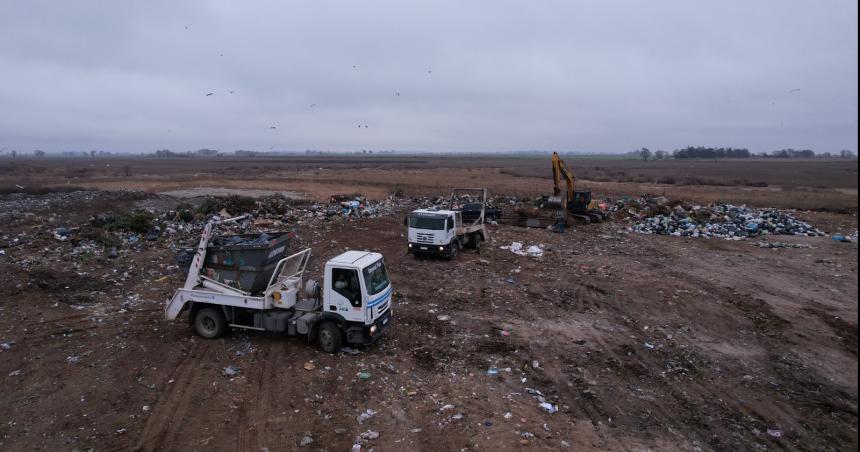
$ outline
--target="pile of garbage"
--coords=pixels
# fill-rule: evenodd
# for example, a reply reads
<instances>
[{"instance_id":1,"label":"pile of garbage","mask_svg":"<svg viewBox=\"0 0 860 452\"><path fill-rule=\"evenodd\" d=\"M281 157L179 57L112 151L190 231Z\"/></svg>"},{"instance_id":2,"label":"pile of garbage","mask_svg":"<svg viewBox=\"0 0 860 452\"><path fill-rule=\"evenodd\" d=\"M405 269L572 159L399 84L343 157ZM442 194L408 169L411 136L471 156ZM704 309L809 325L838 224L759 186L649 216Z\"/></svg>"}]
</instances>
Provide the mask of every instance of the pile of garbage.
<instances>
[{"instance_id":1,"label":"pile of garbage","mask_svg":"<svg viewBox=\"0 0 860 452\"><path fill-rule=\"evenodd\" d=\"M217 237L210 242L216 246L226 246L249 245L267 245L272 238L264 232L259 235L260 236L251 237L240 235L234 235L223 237Z\"/></svg>"},{"instance_id":2,"label":"pile of garbage","mask_svg":"<svg viewBox=\"0 0 860 452\"><path fill-rule=\"evenodd\" d=\"M641 212L634 207L627 209L632 226L626 229L630 232L700 238L722 238L732 240L768 235L825 236L824 232L797 218L789 211L773 209L756 209L741 205L717 203L706 206L686 206L681 203L670 203L664 196L655 198L641 198L635 201L636 207L642 207ZM614 211L622 210L623 206L615 204Z\"/></svg>"}]
</instances>

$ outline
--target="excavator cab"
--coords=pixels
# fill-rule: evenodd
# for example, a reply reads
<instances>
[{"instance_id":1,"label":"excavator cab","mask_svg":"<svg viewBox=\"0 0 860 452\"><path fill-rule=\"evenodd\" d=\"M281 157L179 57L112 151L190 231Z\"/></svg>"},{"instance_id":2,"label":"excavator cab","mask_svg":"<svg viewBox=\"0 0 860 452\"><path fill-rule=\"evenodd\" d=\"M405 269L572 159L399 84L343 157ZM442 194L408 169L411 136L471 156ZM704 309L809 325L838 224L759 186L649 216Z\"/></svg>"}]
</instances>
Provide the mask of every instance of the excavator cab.
<instances>
[{"instance_id":1,"label":"excavator cab","mask_svg":"<svg viewBox=\"0 0 860 452\"><path fill-rule=\"evenodd\" d=\"M590 205L592 201L592 196L591 191L574 191L573 199L569 200L567 208L571 213L582 214L586 214L590 209Z\"/></svg>"}]
</instances>

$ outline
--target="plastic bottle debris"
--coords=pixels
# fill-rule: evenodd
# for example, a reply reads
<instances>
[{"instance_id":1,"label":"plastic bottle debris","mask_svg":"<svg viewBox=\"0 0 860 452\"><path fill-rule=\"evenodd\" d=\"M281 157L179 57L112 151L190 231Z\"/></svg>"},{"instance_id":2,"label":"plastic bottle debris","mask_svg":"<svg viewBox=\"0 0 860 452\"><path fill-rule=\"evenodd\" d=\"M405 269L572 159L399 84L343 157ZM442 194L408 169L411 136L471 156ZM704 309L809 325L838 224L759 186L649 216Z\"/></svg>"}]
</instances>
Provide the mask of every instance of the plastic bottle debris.
<instances>
[{"instance_id":1,"label":"plastic bottle debris","mask_svg":"<svg viewBox=\"0 0 860 452\"><path fill-rule=\"evenodd\" d=\"M363 381L371 378L371 373L366 371L362 371L358 373L358 375L359 379Z\"/></svg>"},{"instance_id":2,"label":"plastic bottle debris","mask_svg":"<svg viewBox=\"0 0 860 452\"><path fill-rule=\"evenodd\" d=\"M772 437L777 438L781 438L783 435L783 431L778 429L773 429L769 428L768 430L767 428L767 434Z\"/></svg>"},{"instance_id":3,"label":"plastic bottle debris","mask_svg":"<svg viewBox=\"0 0 860 452\"><path fill-rule=\"evenodd\" d=\"M656 346L652 344L645 342L647 343L644 343L645 348L650 349L652 350L656 348Z\"/></svg>"},{"instance_id":4,"label":"plastic bottle debris","mask_svg":"<svg viewBox=\"0 0 860 452\"><path fill-rule=\"evenodd\" d=\"M487 371L487 375L492 377L493 376L497 376L499 372L498 368L494 367L490 367Z\"/></svg>"},{"instance_id":5,"label":"plastic bottle debris","mask_svg":"<svg viewBox=\"0 0 860 452\"><path fill-rule=\"evenodd\" d=\"M438 317L437 315L437 320L442 321L446 321L450 320L450 316L446 315L439 315Z\"/></svg>"},{"instance_id":6,"label":"plastic bottle debris","mask_svg":"<svg viewBox=\"0 0 860 452\"><path fill-rule=\"evenodd\" d=\"M240 368L233 366L229 366L225 368L224 369L224 374L228 377L232 377L236 376L240 372Z\"/></svg>"}]
</instances>

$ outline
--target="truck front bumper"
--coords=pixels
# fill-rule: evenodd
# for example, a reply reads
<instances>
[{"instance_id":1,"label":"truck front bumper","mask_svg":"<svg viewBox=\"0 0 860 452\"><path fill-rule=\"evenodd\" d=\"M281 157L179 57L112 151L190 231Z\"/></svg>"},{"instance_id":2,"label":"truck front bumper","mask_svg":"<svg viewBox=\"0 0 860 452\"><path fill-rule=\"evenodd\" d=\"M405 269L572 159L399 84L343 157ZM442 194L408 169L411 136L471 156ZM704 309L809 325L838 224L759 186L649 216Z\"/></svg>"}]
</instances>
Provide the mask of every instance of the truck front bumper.
<instances>
[{"instance_id":1,"label":"truck front bumper","mask_svg":"<svg viewBox=\"0 0 860 452\"><path fill-rule=\"evenodd\" d=\"M352 326L347 329L347 343L366 345L374 342L384 335L391 323L392 311L390 307L384 314L375 320L373 324L369 325L356 325Z\"/></svg>"},{"instance_id":2,"label":"truck front bumper","mask_svg":"<svg viewBox=\"0 0 860 452\"><path fill-rule=\"evenodd\" d=\"M410 242L408 245L408 252L415 254L426 254L445 255L448 250L448 245L442 245L424 244L420 243Z\"/></svg>"}]
</instances>

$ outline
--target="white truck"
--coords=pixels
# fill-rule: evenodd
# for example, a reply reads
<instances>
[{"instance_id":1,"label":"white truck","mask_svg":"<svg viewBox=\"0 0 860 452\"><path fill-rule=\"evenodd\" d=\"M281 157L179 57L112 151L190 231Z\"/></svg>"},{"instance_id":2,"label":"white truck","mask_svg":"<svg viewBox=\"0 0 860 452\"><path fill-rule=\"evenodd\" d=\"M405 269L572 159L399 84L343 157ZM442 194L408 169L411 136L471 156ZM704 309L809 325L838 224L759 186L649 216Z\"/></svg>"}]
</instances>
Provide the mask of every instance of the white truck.
<instances>
[{"instance_id":1,"label":"white truck","mask_svg":"<svg viewBox=\"0 0 860 452\"><path fill-rule=\"evenodd\" d=\"M278 261L263 293L250 293L203 275L201 271L213 227L219 222L210 222L205 227L184 286L176 291L165 307L165 319L174 320L184 311L189 311L189 319L196 333L205 338L221 337L229 327L306 335L309 341L317 340L323 351L335 353L345 344L369 344L381 337L390 324L392 309L392 290L382 255L378 253L362 251L347 251L325 263L323 291L319 283L310 279L303 283L303 275L311 255L311 249L305 249Z\"/></svg>"},{"instance_id":2,"label":"white truck","mask_svg":"<svg viewBox=\"0 0 860 452\"><path fill-rule=\"evenodd\" d=\"M406 219L408 230L408 251L416 256L429 255L437 255L451 259L456 256L459 250L465 247L470 247L479 251L481 244L489 238L485 223L485 218L487 191L485 188L460 188L454 190L447 206L443 209L418 209L411 212Z\"/></svg>"}]
</instances>

